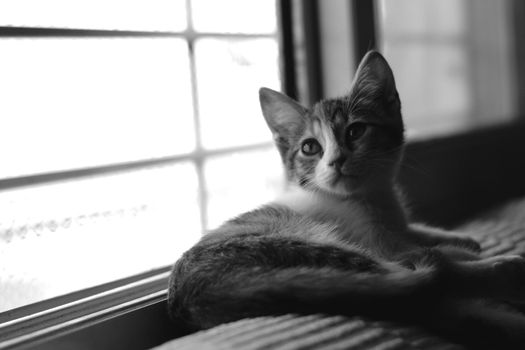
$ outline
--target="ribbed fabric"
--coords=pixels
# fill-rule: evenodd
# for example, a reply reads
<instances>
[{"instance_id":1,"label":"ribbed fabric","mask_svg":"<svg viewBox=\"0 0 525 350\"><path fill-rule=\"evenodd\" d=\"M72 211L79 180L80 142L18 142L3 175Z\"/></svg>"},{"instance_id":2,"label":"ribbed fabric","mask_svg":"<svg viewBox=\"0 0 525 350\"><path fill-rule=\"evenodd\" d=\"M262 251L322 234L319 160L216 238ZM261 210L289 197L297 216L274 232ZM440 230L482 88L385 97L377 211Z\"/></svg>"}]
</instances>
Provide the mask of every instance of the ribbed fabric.
<instances>
[{"instance_id":1,"label":"ribbed fabric","mask_svg":"<svg viewBox=\"0 0 525 350\"><path fill-rule=\"evenodd\" d=\"M430 335L419 329L413 328L409 329L378 322L366 321L360 318L350 318L339 316L311 315L306 316L285 315L277 317L263 317L242 320L216 327L212 329L174 340L156 348L156 350L229 349L257 350L262 349L285 350L310 349L336 350L351 349L386 350L418 349L422 347L426 349L443 348L442 345L447 345L447 349L460 349L460 347L449 345L438 338Z\"/></svg>"},{"instance_id":2,"label":"ribbed fabric","mask_svg":"<svg viewBox=\"0 0 525 350\"><path fill-rule=\"evenodd\" d=\"M341 316L311 315L307 316L286 315L277 317L264 317L247 319L223 325L174 340L154 349L158 350L225 349L260 350L264 349L281 350L318 349L327 350L352 349L367 350L400 350L404 349L445 350L461 349L461 347L434 336L416 327L402 327L391 323L370 321L357 317L350 318ZM511 203L458 227L457 231L476 238L480 241L483 249L482 256L490 256L500 254L521 254L525 252L525 199Z\"/></svg>"}]
</instances>

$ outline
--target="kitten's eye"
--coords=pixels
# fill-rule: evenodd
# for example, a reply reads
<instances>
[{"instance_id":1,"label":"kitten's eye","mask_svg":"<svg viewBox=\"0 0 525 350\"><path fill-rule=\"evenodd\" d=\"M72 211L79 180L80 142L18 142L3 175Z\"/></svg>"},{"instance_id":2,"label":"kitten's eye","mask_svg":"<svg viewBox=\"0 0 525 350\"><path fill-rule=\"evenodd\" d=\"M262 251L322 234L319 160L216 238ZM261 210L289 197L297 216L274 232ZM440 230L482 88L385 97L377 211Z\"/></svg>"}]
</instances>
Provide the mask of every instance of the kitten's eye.
<instances>
[{"instance_id":1,"label":"kitten's eye","mask_svg":"<svg viewBox=\"0 0 525 350\"><path fill-rule=\"evenodd\" d=\"M318 153L322 150L321 146L318 141L312 138L308 139L307 139L302 143L301 148L302 153L308 156L312 156Z\"/></svg>"},{"instance_id":2,"label":"kitten's eye","mask_svg":"<svg viewBox=\"0 0 525 350\"><path fill-rule=\"evenodd\" d=\"M347 134L348 141L354 141L362 137L366 131L368 126L364 123L358 122L351 124L348 129Z\"/></svg>"}]
</instances>

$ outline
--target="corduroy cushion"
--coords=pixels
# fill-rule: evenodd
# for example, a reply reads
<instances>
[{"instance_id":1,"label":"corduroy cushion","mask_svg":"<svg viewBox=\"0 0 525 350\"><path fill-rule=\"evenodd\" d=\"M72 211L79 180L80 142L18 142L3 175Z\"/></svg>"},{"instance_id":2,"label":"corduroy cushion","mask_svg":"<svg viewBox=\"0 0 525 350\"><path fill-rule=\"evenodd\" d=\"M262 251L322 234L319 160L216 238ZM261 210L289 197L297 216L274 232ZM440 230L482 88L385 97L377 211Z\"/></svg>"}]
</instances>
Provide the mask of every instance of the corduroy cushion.
<instances>
[{"instance_id":1,"label":"corduroy cushion","mask_svg":"<svg viewBox=\"0 0 525 350\"><path fill-rule=\"evenodd\" d=\"M316 315L304 316L287 315L278 317L263 317L243 320L223 325L174 340L154 349L159 350L206 349L280 349L284 350L311 349L335 350L340 349L391 350L396 349L461 349L461 347L434 336L417 327L402 327L395 324L368 320L358 317L351 317ZM483 256L503 254L525 254L525 198L510 203L487 213L458 227L457 231L475 238L482 244Z\"/></svg>"}]
</instances>

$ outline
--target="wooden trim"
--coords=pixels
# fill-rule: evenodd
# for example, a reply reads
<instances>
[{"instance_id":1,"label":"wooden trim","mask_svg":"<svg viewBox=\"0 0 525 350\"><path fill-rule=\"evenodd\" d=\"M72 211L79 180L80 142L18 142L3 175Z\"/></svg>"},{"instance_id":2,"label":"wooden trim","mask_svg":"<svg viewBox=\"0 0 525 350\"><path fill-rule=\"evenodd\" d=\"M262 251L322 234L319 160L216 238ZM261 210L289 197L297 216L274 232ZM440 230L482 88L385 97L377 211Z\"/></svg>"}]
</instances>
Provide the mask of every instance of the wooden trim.
<instances>
[{"instance_id":1,"label":"wooden trim","mask_svg":"<svg viewBox=\"0 0 525 350\"><path fill-rule=\"evenodd\" d=\"M323 89L321 56L319 39L320 35L319 30L318 5L317 0L291 0L291 13L292 17L291 21L293 28L292 32L293 38L294 74L296 78L296 99L305 106L310 106L323 98Z\"/></svg>"},{"instance_id":2,"label":"wooden trim","mask_svg":"<svg viewBox=\"0 0 525 350\"><path fill-rule=\"evenodd\" d=\"M305 39L306 70L308 85L308 105L311 105L320 100L324 97L323 86L320 38L319 17L319 6L317 0L303 0L302 12L303 22L303 28Z\"/></svg>"},{"instance_id":3,"label":"wooden trim","mask_svg":"<svg viewBox=\"0 0 525 350\"><path fill-rule=\"evenodd\" d=\"M137 300L127 305L119 306L103 317L99 317L88 320L81 320L84 322L71 323L46 335L29 340L20 345L16 349L34 350L81 349L115 349L138 350L148 349L161 344L171 339L185 335L178 331L169 318L167 310L165 297L146 297L141 300Z\"/></svg>"},{"instance_id":4,"label":"wooden trim","mask_svg":"<svg viewBox=\"0 0 525 350\"><path fill-rule=\"evenodd\" d=\"M511 24L514 28L513 39L511 42L514 48L515 59L513 60L515 73L515 93L517 111L523 120L525 116L525 67L523 63L525 60L525 46L522 41L525 36L525 24L524 20L525 16L525 2L521 0L512 0L510 7L511 15L510 15L512 22Z\"/></svg>"},{"instance_id":5,"label":"wooden trim","mask_svg":"<svg viewBox=\"0 0 525 350\"><path fill-rule=\"evenodd\" d=\"M367 51L376 48L377 44L376 13L374 0L351 0L351 9L354 36L353 37L354 51L356 68Z\"/></svg>"},{"instance_id":6,"label":"wooden trim","mask_svg":"<svg viewBox=\"0 0 525 350\"><path fill-rule=\"evenodd\" d=\"M3 349L45 350L68 349L148 349L169 340L182 335L173 325L168 316L166 305L166 299L165 294L159 293L155 295L150 295L97 313L27 335L9 343L0 344Z\"/></svg>"},{"instance_id":7,"label":"wooden trim","mask_svg":"<svg viewBox=\"0 0 525 350\"><path fill-rule=\"evenodd\" d=\"M116 280L113 281L63 295L13 309L0 313L0 335L4 326L4 325L18 319L18 320L33 315L39 314L48 310L57 308L66 304L70 304L80 300L99 295L108 291L118 288L165 273L171 270L171 266L165 266L160 268L159 268L132 276Z\"/></svg>"},{"instance_id":8,"label":"wooden trim","mask_svg":"<svg viewBox=\"0 0 525 350\"><path fill-rule=\"evenodd\" d=\"M279 40L281 55L281 75L283 79L282 87L284 92L290 97L295 100L299 99L297 88L297 79L295 67L294 38L292 16L293 16L292 9L292 0L282 0L279 2L278 15L278 19L280 23L280 40Z\"/></svg>"},{"instance_id":9,"label":"wooden trim","mask_svg":"<svg viewBox=\"0 0 525 350\"><path fill-rule=\"evenodd\" d=\"M10 321L0 325L0 349L9 348L34 343L39 343L43 341L55 338L130 312L155 303L165 303L169 271L105 292L32 315Z\"/></svg>"}]
</instances>

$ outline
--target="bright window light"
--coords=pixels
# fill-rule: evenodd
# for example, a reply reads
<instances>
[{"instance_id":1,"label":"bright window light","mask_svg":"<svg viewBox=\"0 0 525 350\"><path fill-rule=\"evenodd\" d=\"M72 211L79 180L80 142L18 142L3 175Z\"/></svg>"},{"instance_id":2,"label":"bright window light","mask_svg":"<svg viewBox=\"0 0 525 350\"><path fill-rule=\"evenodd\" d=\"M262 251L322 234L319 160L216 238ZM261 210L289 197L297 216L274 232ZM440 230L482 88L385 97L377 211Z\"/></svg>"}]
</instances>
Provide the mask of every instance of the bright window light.
<instances>
[{"instance_id":1,"label":"bright window light","mask_svg":"<svg viewBox=\"0 0 525 350\"><path fill-rule=\"evenodd\" d=\"M219 1L215 0L191 0L194 28L198 31L209 32L244 33L272 33L276 31L276 14L275 1L261 0L223 0Z\"/></svg>"},{"instance_id":2,"label":"bright window light","mask_svg":"<svg viewBox=\"0 0 525 350\"><path fill-rule=\"evenodd\" d=\"M1 0L0 5L0 25L61 28L90 29L124 30L181 31L186 29L186 0L57 0Z\"/></svg>"},{"instance_id":3,"label":"bright window light","mask_svg":"<svg viewBox=\"0 0 525 350\"><path fill-rule=\"evenodd\" d=\"M279 56L275 1L132 0L52 1L18 0L0 2L0 27L11 26L7 33L18 32L16 36L0 38L0 127L0 213L0 312L170 265L201 236L203 230L214 227L230 217L273 199L282 186L283 178L278 152L272 147L270 133L261 114L258 99L258 87L280 88Z\"/></svg>"},{"instance_id":4,"label":"bright window light","mask_svg":"<svg viewBox=\"0 0 525 350\"><path fill-rule=\"evenodd\" d=\"M280 84L278 69L278 48L275 39L226 40L218 39L202 39L196 42L195 56L196 62L200 117L202 122L202 137L203 145L207 148L231 147L237 145L271 141L271 135L261 115L258 99L258 89L262 86L278 89Z\"/></svg>"},{"instance_id":5,"label":"bright window light","mask_svg":"<svg viewBox=\"0 0 525 350\"><path fill-rule=\"evenodd\" d=\"M1 124L5 134L0 138L1 178L38 173L73 169L175 155L190 152L195 149L195 138L187 45L183 39L154 38L150 39L81 38L0 39L0 66Z\"/></svg>"}]
</instances>

